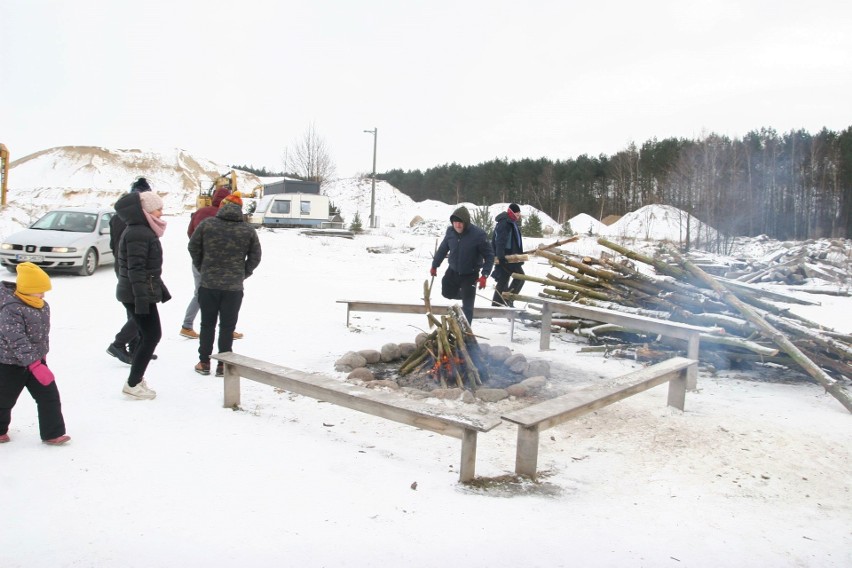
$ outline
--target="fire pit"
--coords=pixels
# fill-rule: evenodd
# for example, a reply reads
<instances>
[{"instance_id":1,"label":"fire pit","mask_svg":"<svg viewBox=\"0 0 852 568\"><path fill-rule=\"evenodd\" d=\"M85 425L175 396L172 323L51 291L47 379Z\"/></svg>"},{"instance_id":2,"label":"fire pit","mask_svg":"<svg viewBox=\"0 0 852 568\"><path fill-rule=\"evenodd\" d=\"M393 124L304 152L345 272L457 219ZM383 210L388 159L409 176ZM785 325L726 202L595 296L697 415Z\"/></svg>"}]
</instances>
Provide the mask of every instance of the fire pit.
<instances>
[{"instance_id":1,"label":"fire pit","mask_svg":"<svg viewBox=\"0 0 852 568\"><path fill-rule=\"evenodd\" d=\"M494 402L510 397L537 397L546 385L550 375L550 365L546 360L528 360L523 354L515 354L507 347L478 343L477 371L484 380L473 389L467 381L461 386L454 384L441 384L440 376L448 364L463 368L464 362L460 359L440 362L433 357L425 359L414 372L402 373L401 368L429 338L429 334L420 333L413 343L385 344L380 350L368 349L346 353L335 362L335 370L348 373L347 380L363 382L367 386L404 390L409 396L424 397L429 396L446 399L461 399L465 402Z\"/></svg>"}]
</instances>

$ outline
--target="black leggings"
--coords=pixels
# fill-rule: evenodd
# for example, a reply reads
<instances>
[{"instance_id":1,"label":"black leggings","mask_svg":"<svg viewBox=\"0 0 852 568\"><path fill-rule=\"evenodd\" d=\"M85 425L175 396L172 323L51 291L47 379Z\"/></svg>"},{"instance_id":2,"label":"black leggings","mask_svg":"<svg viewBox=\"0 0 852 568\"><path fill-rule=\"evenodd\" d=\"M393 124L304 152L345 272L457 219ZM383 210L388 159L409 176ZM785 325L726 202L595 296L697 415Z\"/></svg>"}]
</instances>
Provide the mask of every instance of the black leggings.
<instances>
[{"instance_id":1,"label":"black leggings","mask_svg":"<svg viewBox=\"0 0 852 568\"><path fill-rule=\"evenodd\" d=\"M131 387L135 386L143 380L145 372L155 350L161 338L162 334L160 319L156 303L149 304L149 314L137 314L134 310L134 304L124 303L128 316L135 322L141 339L138 347L133 353L130 372L127 382Z\"/></svg>"}]
</instances>

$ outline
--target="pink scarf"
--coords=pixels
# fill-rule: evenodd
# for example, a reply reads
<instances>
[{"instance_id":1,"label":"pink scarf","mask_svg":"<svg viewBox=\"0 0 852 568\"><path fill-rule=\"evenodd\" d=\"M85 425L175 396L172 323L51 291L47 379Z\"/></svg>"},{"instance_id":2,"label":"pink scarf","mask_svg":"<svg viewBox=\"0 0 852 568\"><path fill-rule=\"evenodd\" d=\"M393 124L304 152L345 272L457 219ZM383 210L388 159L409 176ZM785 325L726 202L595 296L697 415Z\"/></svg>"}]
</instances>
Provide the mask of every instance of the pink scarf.
<instances>
[{"instance_id":1,"label":"pink scarf","mask_svg":"<svg viewBox=\"0 0 852 568\"><path fill-rule=\"evenodd\" d=\"M147 220L150 227L154 232L158 238L163 236L167 223L160 218L155 217L143 209L143 212Z\"/></svg>"}]
</instances>

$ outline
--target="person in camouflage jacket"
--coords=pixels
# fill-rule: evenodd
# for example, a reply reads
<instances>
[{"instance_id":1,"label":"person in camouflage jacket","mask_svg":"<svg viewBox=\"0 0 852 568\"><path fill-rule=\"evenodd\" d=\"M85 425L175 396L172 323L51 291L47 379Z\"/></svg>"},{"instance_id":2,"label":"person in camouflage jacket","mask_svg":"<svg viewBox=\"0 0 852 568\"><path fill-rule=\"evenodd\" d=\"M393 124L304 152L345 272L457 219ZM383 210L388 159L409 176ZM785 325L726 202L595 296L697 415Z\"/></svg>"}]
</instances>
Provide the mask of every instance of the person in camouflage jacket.
<instances>
[{"instance_id":1,"label":"person in camouflage jacket","mask_svg":"<svg viewBox=\"0 0 852 568\"><path fill-rule=\"evenodd\" d=\"M196 372L205 375L210 374L210 357L212 353L217 320L219 325L218 352L232 352L233 334L237 323L243 297L243 282L254 272L261 260L261 246L256 230L243 219L241 196L237 192L224 198L216 215L201 222L191 236L188 247L193 264L201 275L198 297L201 315L199 346L199 361L195 367ZM222 364L217 365L217 375L222 375Z\"/></svg>"}]
</instances>

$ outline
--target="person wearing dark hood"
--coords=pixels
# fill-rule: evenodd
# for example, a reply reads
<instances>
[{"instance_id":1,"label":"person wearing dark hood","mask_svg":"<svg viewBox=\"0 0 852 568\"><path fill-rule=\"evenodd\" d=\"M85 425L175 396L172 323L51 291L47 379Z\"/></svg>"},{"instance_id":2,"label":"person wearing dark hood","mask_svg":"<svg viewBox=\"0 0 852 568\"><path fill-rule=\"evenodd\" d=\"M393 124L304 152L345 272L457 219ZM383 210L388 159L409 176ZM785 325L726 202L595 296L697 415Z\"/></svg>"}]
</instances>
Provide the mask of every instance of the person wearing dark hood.
<instances>
[{"instance_id":1,"label":"person wearing dark hood","mask_svg":"<svg viewBox=\"0 0 852 568\"><path fill-rule=\"evenodd\" d=\"M128 315L125 323L106 350L108 354L127 364L131 364L133 352L139 344L140 338L135 321ZM110 245L114 258L114 268L117 278L119 269L118 256L118 249L120 240L127 224L115 213L109 220L110 232ZM150 192L151 188L146 178L140 177L132 183L130 193L136 193ZM152 357L156 360L156 354Z\"/></svg>"},{"instance_id":2,"label":"person wearing dark hood","mask_svg":"<svg viewBox=\"0 0 852 568\"><path fill-rule=\"evenodd\" d=\"M191 263L193 276L194 285L193 289L194 293L187 307L182 326L179 335L191 339L199 339L199 334L193 329L195 319L200 309L198 301L198 288L200 287L201 275L195 265ZM228 187L223 186L218 188L214 193L212 197L212 204L198 209L191 217L187 232L188 237L191 238L196 229L201 222L206 219L215 216L218 212L222 201L231 193ZM244 335L234 330L233 335L234 339L241 339Z\"/></svg>"},{"instance_id":3,"label":"person wearing dark hood","mask_svg":"<svg viewBox=\"0 0 852 568\"><path fill-rule=\"evenodd\" d=\"M491 272L494 259L494 253L485 233L482 229L472 224L469 212L466 207L461 206L450 216L451 226L447 228L446 233L433 258L430 273L433 277L437 276L437 269L448 256L448 267L442 279L442 294L446 299L462 299L462 310L469 323L472 323L476 288L483 289L486 284L487 277Z\"/></svg>"},{"instance_id":4,"label":"person wearing dark hood","mask_svg":"<svg viewBox=\"0 0 852 568\"><path fill-rule=\"evenodd\" d=\"M163 204L162 200L155 192L132 192L119 199L115 207L117 214L127 226L120 239L118 251L118 282L115 296L123 305L136 324L141 338L139 345L133 354L129 376L123 387L122 392L136 399L154 399L157 393L148 387L144 375L162 335L161 324L157 304L168 301L171 296L162 279L163 251L160 239L166 229L166 222L161 219Z\"/></svg>"},{"instance_id":5,"label":"person wearing dark hood","mask_svg":"<svg viewBox=\"0 0 852 568\"><path fill-rule=\"evenodd\" d=\"M520 207L515 203L511 203L506 211L497 215L493 239L493 246L497 262L491 275L496 281L495 292L492 301L492 306L504 306L513 307L513 302L503 298L502 293L508 291L514 294L518 294L524 285L524 281L515 277L509 287L509 280L516 274L524 275L523 262L507 262L507 256L523 254L523 244L521 232L518 223L521 218Z\"/></svg>"},{"instance_id":6,"label":"person wearing dark hood","mask_svg":"<svg viewBox=\"0 0 852 568\"><path fill-rule=\"evenodd\" d=\"M210 375L210 357L212 353L217 322L219 326L218 353L231 352L235 330L244 294L244 280L253 274L261 260L262 251L256 229L244 221L241 195L236 191L223 199L216 215L201 222L194 231L188 245L193 264L201 275L198 297L201 316L199 346L199 361L195 366L195 371L202 375ZM220 361L216 369L216 376L223 376L223 367Z\"/></svg>"}]
</instances>

